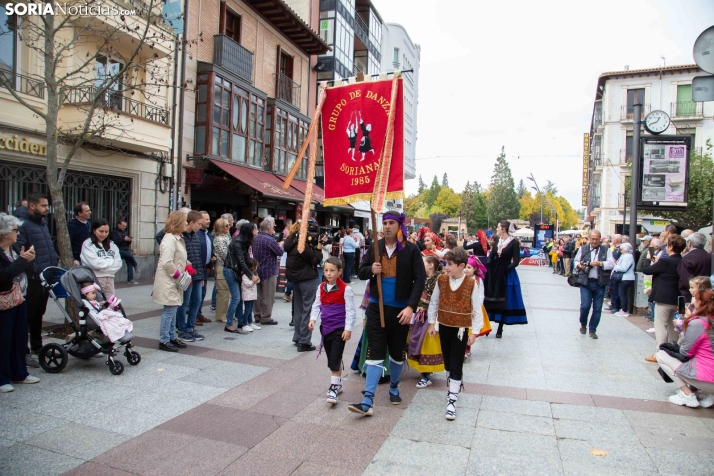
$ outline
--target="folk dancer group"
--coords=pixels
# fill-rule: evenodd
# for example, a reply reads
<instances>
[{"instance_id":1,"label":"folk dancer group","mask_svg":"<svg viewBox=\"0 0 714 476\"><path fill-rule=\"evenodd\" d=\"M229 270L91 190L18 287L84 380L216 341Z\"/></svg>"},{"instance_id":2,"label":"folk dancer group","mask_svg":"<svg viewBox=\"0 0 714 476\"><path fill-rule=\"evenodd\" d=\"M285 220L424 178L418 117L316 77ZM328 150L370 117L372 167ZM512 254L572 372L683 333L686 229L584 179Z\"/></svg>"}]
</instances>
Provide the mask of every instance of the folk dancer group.
<instances>
[{"instance_id":1,"label":"folk dancer group","mask_svg":"<svg viewBox=\"0 0 714 476\"><path fill-rule=\"evenodd\" d=\"M504 221L498 225L499 242L492 248L488 268L475 256L469 256L463 247L455 247L443 253L445 273L441 274L442 262L432 253L423 254L418 245L407 239L404 213L389 210L383 216L383 238L378 243L378 257L371 247L359 267L359 279L369 280L366 293L370 298L365 310L364 333L353 364L353 369L363 354L363 363L358 368L366 373L363 401L348 405L349 410L360 415L373 416L375 396L379 382L388 371L390 403L400 405L399 383L406 361L422 374L416 388L424 388L431 384L430 375L443 370L447 372L447 395L446 420L456 419L456 403L463 386L463 366L468 348L478 337L490 333L490 319L499 322L499 335L503 325L527 323L517 275L514 270L511 243L518 244L509 233L510 224ZM310 328L314 328L318 318L331 376L327 397L329 403L336 404L342 388L340 368L345 343L350 339L356 316L352 290L341 278L341 263L335 259L325 262L325 281L319 286L310 321ZM499 292L494 298L496 312L490 313L484 305L489 283ZM383 305L384 327L380 323L380 297ZM376 283L378 275L381 279L381 297Z\"/></svg>"}]
</instances>

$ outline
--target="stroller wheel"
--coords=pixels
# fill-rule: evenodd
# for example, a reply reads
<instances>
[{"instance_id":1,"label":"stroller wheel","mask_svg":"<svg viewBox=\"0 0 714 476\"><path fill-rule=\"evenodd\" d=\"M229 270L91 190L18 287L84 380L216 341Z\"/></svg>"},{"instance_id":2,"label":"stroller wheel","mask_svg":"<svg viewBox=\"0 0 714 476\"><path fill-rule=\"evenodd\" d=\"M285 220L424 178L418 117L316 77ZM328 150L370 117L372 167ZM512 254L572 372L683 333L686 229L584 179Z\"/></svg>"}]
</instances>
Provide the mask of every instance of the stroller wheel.
<instances>
[{"instance_id":1,"label":"stroller wheel","mask_svg":"<svg viewBox=\"0 0 714 476\"><path fill-rule=\"evenodd\" d=\"M68 362L68 352L63 346L55 343L50 343L42 347L39 353L39 361L42 368L49 373L59 373L65 368Z\"/></svg>"},{"instance_id":2,"label":"stroller wheel","mask_svg":"<svg viewBox=\"0 0 714 476\"><path fill-rule=\"evenodd\" d=\"M125 354L128 363L133 366L138 365L141 361L141 356L138 352L126 350L128 351Z\"/></svg>"},{"instance_id":3,"label":"stroller wheel","mask_svg":"<svg viewBox=\"0 0 714 476\"><path fill-rule=\"evenodd\" d=\"M122 363L119 361L114 361L113 365L111 362L108 363L110 372L114 375L119 375L124 372L124 367Z\"/></svg>"}]
</instances>

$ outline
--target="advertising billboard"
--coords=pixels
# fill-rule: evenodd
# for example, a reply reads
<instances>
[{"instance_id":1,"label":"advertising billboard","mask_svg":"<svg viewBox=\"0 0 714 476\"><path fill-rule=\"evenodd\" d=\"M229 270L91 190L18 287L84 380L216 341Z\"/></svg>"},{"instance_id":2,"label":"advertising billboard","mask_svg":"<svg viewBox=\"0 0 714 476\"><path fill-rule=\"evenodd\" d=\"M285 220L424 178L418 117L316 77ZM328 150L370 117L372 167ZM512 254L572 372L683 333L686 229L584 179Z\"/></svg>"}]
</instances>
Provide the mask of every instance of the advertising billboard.
<instances>
[{"instance_id":1,"label":"advertising billboard","mask_svg":"<svg viewBox=\"0 0 714 476\"><path fill-rule=\"evenodd\" d=\"M540 224L535 226L534 235L534 248L538 249L542 247L544 242L546 238L552 239L554 236L554 232L555 226L551 224Z\"/></svg>"},{"instance_id":2,"label":"advertising billboard","mask_svg":"<svg viewBox=\"0 0 714 476\"><path fill-rule=\"evenodd\" d=\"M638 208L650 210L682 210L687 208L688 187L689 156L691 145L691 136L645 136L640 139L640 184L638 190Z\"/></svg>"}]
</instances>

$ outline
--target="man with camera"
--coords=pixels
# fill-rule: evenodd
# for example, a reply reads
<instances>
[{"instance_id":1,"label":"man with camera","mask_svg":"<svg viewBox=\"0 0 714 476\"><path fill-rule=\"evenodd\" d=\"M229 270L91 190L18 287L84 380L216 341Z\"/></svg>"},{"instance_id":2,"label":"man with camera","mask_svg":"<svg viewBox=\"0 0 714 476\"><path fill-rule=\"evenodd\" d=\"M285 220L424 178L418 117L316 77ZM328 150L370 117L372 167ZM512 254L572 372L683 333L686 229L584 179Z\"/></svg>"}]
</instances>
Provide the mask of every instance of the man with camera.
<instances>
[{"instance_id":1,"label":"man with camera","mask_svg":"<svg viewBox=\"0 0 714 476\"><path fill-rule=\"evenodd\" d=\"M293 341L297 346L297 351L302 352L316 350L311 340L312 332L308 328L312 306L316 297L318 272L317 267L322 259L322 248L324 243L320 241L319 228L311 219L308 226L304 252L299 252L298 245L300 236L299 229L286 237L284 245L284 249L287 254L286 271L287 280L293 283L293 292L294 332Z\"/></svg>"},{"instance_id":2,"label":"man with camera","mask_svg":"<svg viewBox=\"0 0 714 476\"><path fill-rule=\"evenodd\" d=\"M580 310L580 333L584 335L589 326L589 337L597 340L596 330L600 320L602 308L607 286L610 280L611 272L615 265L612 253L607 246L601 244L601 233L597 230L591 230L589 237L589 243L580 247L574 260L574 266L578 274L584 274L579 278L581 299ZM588 325L588 317L592 306L592 314Z\"/></svg>"}]
</instances>

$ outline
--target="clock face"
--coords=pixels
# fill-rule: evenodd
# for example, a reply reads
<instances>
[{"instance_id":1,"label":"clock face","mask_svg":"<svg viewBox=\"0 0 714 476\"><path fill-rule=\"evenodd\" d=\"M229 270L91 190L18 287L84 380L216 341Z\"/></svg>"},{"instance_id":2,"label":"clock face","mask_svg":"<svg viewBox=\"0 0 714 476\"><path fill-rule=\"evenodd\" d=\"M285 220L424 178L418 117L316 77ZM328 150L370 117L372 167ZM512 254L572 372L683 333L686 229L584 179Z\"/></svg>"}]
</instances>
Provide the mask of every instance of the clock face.
<instances>
[{"instance_id":1,"label":"clock face","mask_svg":"<svg viewBox=\"0 0 714 476\"><path fill-rule=\"evenodd\" d=\"M646 116L644 121L645 129L652 134L659 134L665 131L669 128L670 123L670 119L666 112L659 110L655 110L657 111L653 111Z\"/></svg>"}]
</instances>

